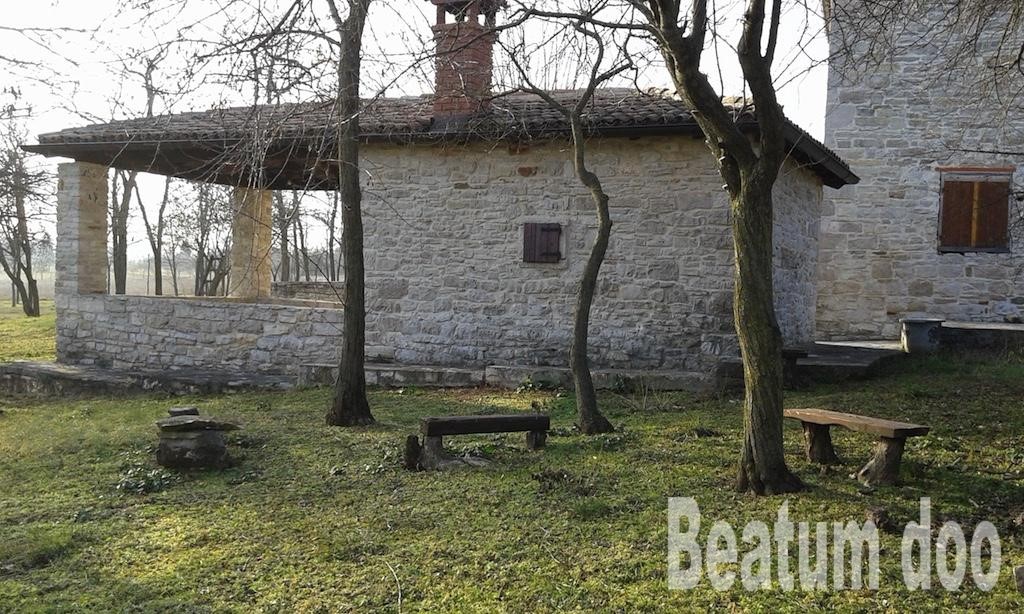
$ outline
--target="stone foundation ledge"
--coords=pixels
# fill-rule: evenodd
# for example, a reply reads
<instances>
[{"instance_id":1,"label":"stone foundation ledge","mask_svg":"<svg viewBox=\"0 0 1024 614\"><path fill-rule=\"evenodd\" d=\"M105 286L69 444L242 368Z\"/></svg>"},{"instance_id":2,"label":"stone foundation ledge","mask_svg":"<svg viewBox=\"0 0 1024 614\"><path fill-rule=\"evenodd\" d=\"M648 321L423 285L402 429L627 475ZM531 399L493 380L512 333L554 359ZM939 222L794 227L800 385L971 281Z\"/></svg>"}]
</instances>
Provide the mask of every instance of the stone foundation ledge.
<instances>
[{"instance_id":1,"label":"stone foundation ledge","mask_svg":"<svg viewBox=\"0 0 1024 614\"><path fill-rule=\"evenodd\" d=\"M573 384L570 369L563 367L510 366L490 366L481 369L384 363L366 363L367 385L389 387L415 386L420 387L467 387L490 386L502 388L517 388L521 386L534 386L540 388L571 388ZM631 391L636 390L675 390L702 391L714 388L714 380L703 374L674 371L608 369L592 371L595 386L600 389ZM318 363L300 365L298 387L332 386L339 370L336 365Z\"/></svg>"},{"instance_id":2,"label":"stone foundation ledge","mask_svg":"<svg viewBox=\"0 0 1024 614\"><path fill-rule=\"evenodd\" d=\"M17 361L0 364L0 392L12 394L47 395L118 395L145 392L160 392L172 394L219 394L250 390L287 390L293 387L294 379L286 375L250 374L193 369L153 371L133 369L109 369L86 365L72 365L44 362Z\"/></svg>"}]
</instances>

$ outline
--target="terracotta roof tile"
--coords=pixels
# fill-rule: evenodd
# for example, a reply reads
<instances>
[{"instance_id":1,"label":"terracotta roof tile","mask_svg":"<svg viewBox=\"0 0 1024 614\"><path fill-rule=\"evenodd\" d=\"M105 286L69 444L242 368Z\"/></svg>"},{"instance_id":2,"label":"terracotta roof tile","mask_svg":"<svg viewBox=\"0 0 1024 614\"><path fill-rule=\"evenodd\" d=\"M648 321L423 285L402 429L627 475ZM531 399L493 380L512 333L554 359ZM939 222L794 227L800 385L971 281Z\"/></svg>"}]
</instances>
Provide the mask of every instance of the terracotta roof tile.
<instances>
[{"instance_id":1,"label":"terracotta roof tile","mask_svg":"<svg viewBox=\"0 0 1024 614\"><path fill-rule=\"evenodd\" d=\"M300 140L314 145L332 140L337 122L333 101L260 106L234 107L117 121L81 127L40 135L39 144L28 149L42 153L77 158L76 153L88 146L109 145L177 144L216 147L226 143ZM403 142L460 139L526 140L568 135L570 129L564 116L536 95L522 93L495 98L486 112L453 121L434 121L431 96L374 99L366 101L360 120L361 135L367 140ZM663 91L641 92L631 89L599 89L585 110L584 121L590 132L607 136L688 132L698 134L698 127L684 104ZM828 166L822 174L826 184L836 186L857 181L855 176L841 159L804 131L790 123L786 138L811 166ZM755 126L752 108L737 98L724 99L744 125ZM552 96L564 104L574 104L580 91L553 91Z\"/></svg>"}]
</instances>

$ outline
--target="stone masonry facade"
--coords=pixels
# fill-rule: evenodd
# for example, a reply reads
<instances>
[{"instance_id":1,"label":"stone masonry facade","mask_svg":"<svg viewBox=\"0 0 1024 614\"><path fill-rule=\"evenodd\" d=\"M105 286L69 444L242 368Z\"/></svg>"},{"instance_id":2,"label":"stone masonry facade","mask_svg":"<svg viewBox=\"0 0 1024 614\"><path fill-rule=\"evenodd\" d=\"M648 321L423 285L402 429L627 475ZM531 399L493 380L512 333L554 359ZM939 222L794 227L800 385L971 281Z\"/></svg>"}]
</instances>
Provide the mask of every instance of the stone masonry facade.
<instances>
[{"instance_id":1,"label":"stone masonry facade","mask_svg":"<svg viewBox=\"0 0 1024 614\"><path fill-rule=\"evenodd\" d=\"M988 63L999 32L993 32L977 47L987 57L978 63L951 70L944 55L960 41L945 39L944 46L925 44L928 19L906 25L897 41L900 48L889 60L876 65L861 57L838 57L830 69L825 143L846 160L862 182L827 194L822 215L817 327L822 336L835 338L894 337L901 317L924 315L971 321L1000 321L1019 314L1024 298L1019 250L1021 227L1016 201L1010 201L1010 250L999 253L939 253L937 237L940 211L940 167L1015 167L1024 149L1024 121L986 81ZM1024 84L1017 70L1001 86L1015 93ZM832 52L840 50L839 28L832 28ZM1018 167L1013 183L1020 186L1024 173Z\"/></svg>"},{"instance_id":2,"label":"stone masonry facade","mask_svg":"<svg viewBox=\"0 0 1024 614\"><path fill-rule=\"evenodd\" d=\"M455 147L375 147L365 149L367 174L373 178L365 219L369 319L382 347L393 348L396 361L413 364L566 366L576 285L596 231L592 201L573 173L566 142L512 149L487 143ZM610 196L612 235L592 314L590 353L594 367L674 370L709 377L724 356L737 356L732 319L732 250L727 201L711 157L701 140L685 137L591 140L587 158ZM821 181L810 172L788 164L776 188L776 277L780 325L788 343L809 341L813 336L818 217L822 192ZM523 225L529 222L561 224L564 260L550 264L523 263Z\"/></svg>"},{"instance_id":3,"label":"stone masonry facade","mask_svg":"<svg viewBox=\"0 0 1024 614\"><path fill-rule=\"evenodd\" d=\"M58 359L61 363L94 365L119 369L165 370L170 369L212 369L224 371L278 373L296 375L302 363L337 363L340 345L343 313L341 309L240 301L231 299L90 295L58 298L64 310L75 311L76 318L59 318L57 330Z\"/></svg>"},{"instance_id":4,"label":"stone masonry facade","mask_svg":"<svg viewBox=\"0 0 1024 614\"><path fill-rule=\"evenodd\" d=\"M454 146L368 146L363 149L368 180L364 202L367 278L367 356L411 364L480 367L493 365L566 366L576 283L596 230L591 200L574 176L565 141L514 148L489 143ZM702 141L688 137L591 140L588 158L611 197L613 233L592 314L591 351L593 367L674 371L710 385L723 358L737 356L731 309L732 253L728 206L717 171ZM72 282L73 276L105 275L106 267L63 251L57 255L65 270L58 282L58 352L61 362L155 369L207 368L294 374L302 363L336 363L343 311L338 304L299 300L126 297L104 295L105 284L82 294ZM776 187L776 286L779 322L787 343L809 342L814 335L817 234L822 192L821 180L810 171L788 162ZM79 203L81 210L62 205L58 223L61 251L78 249L82 219L104 218L105 181L75 181L85 171L103 177L102 166L62 165L62 203ZM561 223L563 260L549 264L523 263L523 223Z\"/></svg>"}]
</instances>

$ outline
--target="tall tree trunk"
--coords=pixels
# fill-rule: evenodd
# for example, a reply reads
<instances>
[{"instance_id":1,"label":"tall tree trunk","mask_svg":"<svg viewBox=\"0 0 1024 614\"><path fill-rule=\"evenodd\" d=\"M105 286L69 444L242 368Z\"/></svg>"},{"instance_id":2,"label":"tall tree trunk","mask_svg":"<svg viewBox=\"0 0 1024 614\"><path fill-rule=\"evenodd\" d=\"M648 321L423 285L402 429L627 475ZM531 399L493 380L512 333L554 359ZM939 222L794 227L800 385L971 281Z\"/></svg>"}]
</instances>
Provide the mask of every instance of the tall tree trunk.
<instances>
[{"instance_id":1,"label":"tall tree trunk","mask_svg":"<svg viewBox=\"0 0 1024 614\"><path fill-rule=\"evenodd\" d=\"M111 225L112 255L111 262L115 294L122 295L126 293L128 232L128 222L131 199L137 180L137 172L133 171L126 172L118 171L111 176L114 187L112 198Z\"/></svg>"},{"instance_id":2,"label":"tall tree trunk","mask_svg":"<svg viewBox=\"0 0 1024 614\"><path fill-rule=\"evenodd\" d=\"M162 277L162 256L158 250L154 248L153 259L153 290L155 296L163 296Z\"/></svg>"},{"instance_id":3,"label":"tall tree trunk","mask_svg":"<svg viewBox=\"0 0 1024 614\"><path fill-rule=\"evenodd\" d=\"M298 225L299 221L297 215L291 224L292 236L292 256L291 261L294 267L294 273L291 277L298 282L300 275L300 260L298 233Z\"/></svg>"},{"instance_id":4,"label":"tall tree trunk","mask_svg":"<svg viewBox=\"0 0 1024 614\"><path fill-rule=\"evenodd\" d=\"M195 256L194 279L194 296L204 296L207 282L206 255L202 248L197 248Z\"/></svg>"},{"instance_id":5,"label":"tall tree trunk","mask_svg":"<svg viewBox=\"0 0 1024 614\"><path fill-rule=\"evenodd\" d=\"M140 193L136 185L135 192L139 208L143 218L149 244L151 248L153 263L154 294L160 297L163 293L162 282L162 260L163 242L165 227L165 214L169 199L172 177L166 176L162 200L158 212L155 227L151 222L142 201Z\"/></svg>"},{"instance_id":6,"label":"tall tree trunk","mask_svg":"<svg viewBox=\"0 0 1024 614\"><path fill-rule=\"evenodd\" d=\"M15 211L17 217L16 228L19 257L15 262L15 270L18 278L16 284L22 297L22 308L25 315L29 317L39 317L40 311L37 283L33 276L32 263L32 243L28 228L28 218L25 204L27 188L24 184L25 168L23 158L17 155L13 180ZM20 279L23 274L25 281L24 285Z\"/></svg>"},{"instance_id":7,"label":"tall tree trunk","mask_svg":"<svg viewBox=\"0 0 1024 614\"><path fill-rule=\"evenodd\" d=\"M301 265L304 281L308 282L311 281L310 268L310 257L307 248L305 238L305 228L301 219L297 218L296 223L299 235L299 247L301 255Z\"/></svg>"},{"instance_id":8,"label":"tall tree trunk","mask_svg":"<svg viewBox=\"0 0 1024 614\"><path fill-rule=\"evenodd\" d=\"M178 271L175 245L177 242L172 234L172 248L170 251L170 261L169 259L171 277L174 296L179 296L178 275Z\"/></svg>"},{"instance_id":9,"label":"tall tree trunk","mask_svg":"<svg viewBox=\"0 0 1024 614\"><path fill-rule=\"evenodd\" d=\"M359 171L359 131L361 42L370 0L349 0L349 16L342 21L333 0L329 0L333 18L340 36L341 47L338 68L338 91L337 114L339 125L338 141L339 189L342 204L343 240L345 272L343 348L332 406L326 418L327 424L345 426L370 424L374 422L366 394L365 365L365 298L363 244L363 229L361 213L361 191Z\"/></svg>"},{"instance_id":10,"label":"tall tree trunk","mask_svg":"<svg viewBox=\"0 0 1024 614\"><path fill-rule=\"evenodd\" d=\"M736 47L736 55L753 99L753 110L758 128L755 145L737 122L743 114L727 108L700 68L707 35L713 26L707 0L695 0L691 3L688 34L680 25L680 3L657 0L647 16L661 38L661 52L680 97L687 103L718 165L731 205L735 263L734 278L734 323L742 355L746 390L744 404L744 440L739 459L736 483L738 489L760 495L800 491L804 486L785 464L782 433L783 422L781 337L775 317L772 281L773 261L772 189L788 153L784 135L785 117L776 97L771 70L778 37L782 0L771 0L770 19L766 19L766 0L747 0L740 40Z\"/></svg>"},{"instance_id":11,"label":"tall tree trunk","mask_svg":"<svg viewBox=\"0 0 1024 614\"><path fill-rule=\"evenodd\" d=\"M327 225L328 235L326 257L327 255L327 269L328 281L333 282L338 280L336 257L336 229L339 201L337 191L333 195L332 206Z\"/></svg>"},{"instance_id":12,"label":"tall tree trunk","mask_svg":"<svg viewBox=\"0 0 1024 614\"><path fill-rule=\"evenodd\" d=\"M277 214L280 254L280 267L279 277L280 281L285 282L291 281L291 263L289 241L289 229L291 216L287 211L285 206L283 193L279 191L274 191L273 196L275 206L277 210Z\"/></svg>"},{"instance_id":13,"label":"tall tree trunk","mask_svg":"<svg viewBox=\"0 0 1024 614\"><path fill-rule=\"evenodd\" d=\"M597 234L579 284L574 315L573 340L570 349L570 366L574 382L578 417L578 427L583 434L610 433L614 428L598 409L597 398L588 358L588 348L590 313L596 290L599 272L607 251L612 225L608 203L609 199L596 175L585 167L585 139L578 115L572 118L574 146L574 165L578 178L590 190L595 207L598 223Z\"/></svg>"},{"instance_id":14,"label":"tall tree trunk","mask_svg":"<svg viewBox=\"0 0 1024 614\"><path fill-rule=\"evenodd\" d=\"M783 384L782 339L774 310L773 289L773 207L771 186L775 179L762 177L756 172L746 180L739 197L731 201L732 227L735 249L733 310L738 339L743 358L745 390L744 407L744 439L738 466L737 490L769 495L797 491L803 487L802 483L787 467L783 453L782 396Z\"/></svg>"}]
</instances>

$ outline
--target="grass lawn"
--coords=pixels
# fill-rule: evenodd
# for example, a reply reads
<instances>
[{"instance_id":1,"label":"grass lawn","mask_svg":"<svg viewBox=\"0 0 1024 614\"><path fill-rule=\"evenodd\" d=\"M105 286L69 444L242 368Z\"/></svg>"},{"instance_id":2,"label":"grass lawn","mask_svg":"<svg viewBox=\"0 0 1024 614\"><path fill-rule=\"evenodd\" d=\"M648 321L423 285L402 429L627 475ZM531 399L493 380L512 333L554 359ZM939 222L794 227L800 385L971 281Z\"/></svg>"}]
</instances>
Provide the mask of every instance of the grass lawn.
<instances>
[{"instance_id":1,"label":"grass lawn","mask_svg":"<svg viewBox=\"0 0 1024 614\"><path fill-rule=\"evenodd\" d=\"M9 302L0 306L0 362L18 359L25 360L55 360L55 313L53 300L41 300L41 316L37 318L26 318L20 306L11 307Z\"/></svg>"},{"instance_id":2,"label":"grass lawn","mask_svg":"<svg viewBox=\"0 0 1024 614\"><path fill-rule=\"evenodd\" d=\"M741 427L738 401L673 394L641 398L604 394L603 407L621 431L596 438L572 434L572 398L552 392L377 390L370 397L379 426L359 429L330 428L322 424L329 393L320 391L186 398L0 399L0 611L340 612L345 611L517 612L594 611L1014 611L1021 605L1012 580L1012 565L1024 563L1021 530L1012 520L1024 509L1020 475L1024 444L1024 360L1014 356L998 360L966 356L907 361L879 380L821 387L788 396L786 404L850 410L932 424L932 436L910 440L904 464L905 487L862 492L848 476L869 454L870 438L837 429L834 441L850 463L826 475L802 460L800 425L787 425L786 446L792 466L814 489L787 499L793 520L862 522L869 507L884 507L900 526L918 516L918 497L931 496L936 523L955 518L970 532L983 518L995 522L1002 538L1002 576L993 592L980 592L968 581L962 591L907 592L900 571L900 535L883 533L879 591L808 592L713 590L706 581L692 591L668 591L666 582L667 496L692 496L700 503L705 534L713 519L727 520L739 529L753 518L772 524L783 497L753 498L730 490ZM441 473L408 473L399 468L400 445L422 415L527 410L534 401L551 410L555 429L544 452L527 452L521 435L450 438L450 447L479 450L493 460L489 468ZM154 422L170 405L198 403L206 413L243 422L246 428L230 439L241 464L223 472L168 473L153 464ZM3 337L0 355L16 354Z\"/></svg>"}]
</instances>

